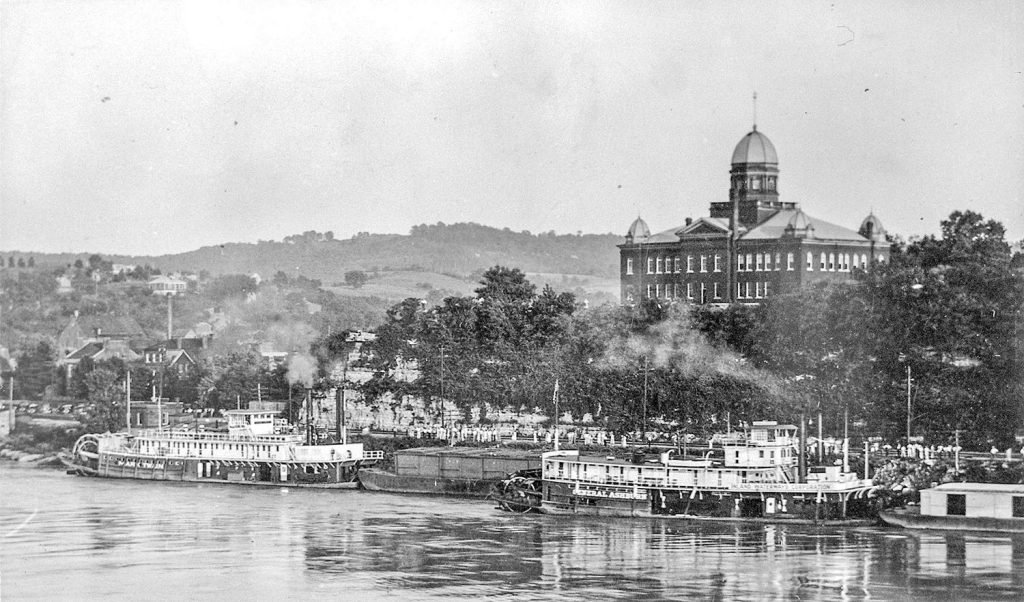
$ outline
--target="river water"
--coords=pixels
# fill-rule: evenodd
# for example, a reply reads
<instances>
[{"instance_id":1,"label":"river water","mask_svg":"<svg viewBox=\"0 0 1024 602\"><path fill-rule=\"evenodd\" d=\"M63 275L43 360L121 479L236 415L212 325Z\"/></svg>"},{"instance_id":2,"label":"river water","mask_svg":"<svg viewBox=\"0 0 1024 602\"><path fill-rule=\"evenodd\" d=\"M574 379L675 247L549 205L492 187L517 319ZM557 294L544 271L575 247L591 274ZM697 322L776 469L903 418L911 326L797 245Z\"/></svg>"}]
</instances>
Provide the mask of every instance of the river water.
<instances>
[{"instance_id":1,"label":"river water","mask_svg":"<svg viewBox=\"0 0 1024 602\"><path fill-rule=\"evenodd\" d=\"M610 599L830 600L835 599L1021 599L1024 595L1024 536L972 534L919 534L881 528L830 528L687 522L679 520L566 518L502 513L487 502L364 492L257 488L227 485L159 483L74 477L57 470L35 469L0 463L0 599L9 600L181 599L232 600L332 599L341 600L483 598L515 600Z\"/></svg>"}]
</instances>

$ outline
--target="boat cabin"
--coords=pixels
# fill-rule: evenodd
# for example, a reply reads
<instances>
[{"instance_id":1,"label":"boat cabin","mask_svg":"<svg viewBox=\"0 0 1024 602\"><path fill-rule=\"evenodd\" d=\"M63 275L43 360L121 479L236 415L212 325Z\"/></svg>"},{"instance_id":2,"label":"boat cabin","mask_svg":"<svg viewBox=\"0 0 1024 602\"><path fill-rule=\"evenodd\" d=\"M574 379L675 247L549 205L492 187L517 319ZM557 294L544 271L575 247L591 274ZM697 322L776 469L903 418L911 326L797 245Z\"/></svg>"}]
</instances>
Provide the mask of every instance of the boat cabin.
<instances>
[{"instance_id":1,"label":"boat cabin","mask_svg":"<svg viewBox=\"0 0 1024 602\"><path fill-rule=\"evenodd\" d=\"M275 422L276 412L264 410L231 410L224 412L227 418L229 434L233 437L249 435L258 436L275 434Z\"/></svg>"},{"instance_id":2,"label":"boat cabin","mask_svg":"<svg viewBox=\"0 0 1024 602\"><path fill-rule=\"evenodd\" d=\"M936 487L922 490L921 494L920 515L927 516L981 518L996 518L1001 519L1018 518L1024 521L1024 484L948 483Z\"/></svg>"}]
</instances>

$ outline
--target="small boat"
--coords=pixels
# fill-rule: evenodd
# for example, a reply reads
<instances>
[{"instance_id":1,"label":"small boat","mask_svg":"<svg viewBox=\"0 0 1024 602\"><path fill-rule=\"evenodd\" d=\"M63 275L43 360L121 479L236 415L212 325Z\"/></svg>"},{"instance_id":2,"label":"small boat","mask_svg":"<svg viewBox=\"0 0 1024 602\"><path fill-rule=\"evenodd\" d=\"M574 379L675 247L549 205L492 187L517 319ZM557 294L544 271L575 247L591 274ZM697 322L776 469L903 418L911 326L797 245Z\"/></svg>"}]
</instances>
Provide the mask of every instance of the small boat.
<instances>
[{"instance_id":1,"label":"small boat","mask_svg":"<svg viewBox=\"0 0 1024 602\"><path fill-rule=\"evenodd\" d=\"M364 451L362 444L336 444L314 445L299 434L281 432L275 426L275 412L259 410L233 410L225 412L228 422L228 433L154 429L128 433L85 434L78 439L72 451L59 456L70 473L87 476L152 480L333 488L354 488L358 486L356 477L358 470L382 459L382 451Z\"/></svg>"},{"instance_id":2,"label":"small boat","mask_svg":"<svg viewBox=\"0 0 1024 602\"><path fill-rule=\"evenodd\" d=\"M754 422L749 433L733 433L719 438L719 446L708 450L700 457L674 457L670 450L653 457L637 450L621 456L585 454L573 449L543 453L540 483L521 479L518 485L508 478L499 488L498 504L516 511L533 510L549 514L654 517L678 517L707 520L746 520L755 522L872 523L877 514L872 482L836 466L816 467L803 476L798 467L796 427L769 421Z\"/></svg>"},{"instance_id":3,"label":"small boat","mask_svg":"<svg viewBox=\"0 0 1024 602\"><path fill-rule=\"evenodd\" d=\"M488 497L494 485L511 473L528 469L540 469L540 452L502 448L472 448L426 447L399 450L393 453L394 466L389 470L374 468L359 470L359 480L364 490L400 493L436 494L467 497Z\"/></svg>"},{"instance_id":4,"label":"small boat","mask_svg":"<svg viewBox=\"0 0 1024 602\"><path fill-rule=\"evenodd\" d=\"M920 506L889 509L881 511L880 518L887 524L912 529L989 531L1006 532L1024 532L1024 484L993 484L964 482L960 483L947 483L920 491Z\"/></svg>"}]
</instances>

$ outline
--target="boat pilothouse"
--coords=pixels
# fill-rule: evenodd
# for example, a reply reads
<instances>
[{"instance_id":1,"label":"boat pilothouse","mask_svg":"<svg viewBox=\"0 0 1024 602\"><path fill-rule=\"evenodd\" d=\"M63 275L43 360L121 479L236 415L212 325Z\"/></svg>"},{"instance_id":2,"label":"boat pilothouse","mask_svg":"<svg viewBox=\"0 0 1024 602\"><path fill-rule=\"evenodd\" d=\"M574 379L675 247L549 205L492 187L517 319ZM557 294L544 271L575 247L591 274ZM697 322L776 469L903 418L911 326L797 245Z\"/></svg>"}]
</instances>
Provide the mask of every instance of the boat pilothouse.
<instances>
[{"instance_id":1,"label":"boat pilothouse","mask_svg":"<svg viewBox=\"0 0 1024 602\"><path fill-rule=\"evenodd\" d=\"M251 484L274 484L288 486L355 487L357 470L382 458L382 452L364 452L362 444L340 444L311 445L300 434L285 432L273 412L258 410L233 410L225 412L228 422L228 433L167 430L163 429L145 430L132 433L110 433L82 436L65 463L78 473L105 477L189 481L218 481Z\"/></svg>"},{"instance_id":2,"label":"boat pilothouse","mask_svg":"<svg viewBox=\"0 0 1024 602\"><path fill-rule=\"evenodd\" d=\"M749 431L719 436L697 456L679 457L669 450L653 457L635 451L626 458L586 455L574 450L548 452L543 455L540 511L550 513L644 516L675 515L698 518L794 520L840 520L858 516L868 516L873 510L873 503L867 498L873 483L835 466L815 468L805 475L800 474L797 452L799 448L795 426L764 421L753 423Z\"/></svg>"}]
</instances>

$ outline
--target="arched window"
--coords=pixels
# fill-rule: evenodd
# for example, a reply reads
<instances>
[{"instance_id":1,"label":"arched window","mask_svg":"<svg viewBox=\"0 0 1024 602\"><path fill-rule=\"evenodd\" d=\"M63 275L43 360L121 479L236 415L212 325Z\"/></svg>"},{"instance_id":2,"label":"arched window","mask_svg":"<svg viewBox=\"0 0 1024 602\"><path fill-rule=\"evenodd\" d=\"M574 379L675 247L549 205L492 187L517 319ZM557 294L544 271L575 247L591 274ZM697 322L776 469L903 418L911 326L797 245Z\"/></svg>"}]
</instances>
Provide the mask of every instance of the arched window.
<instances>
[{"instance_id":1,"label":"arched window","mask_svg":"<svg viewBox=\"0 0 1024 602\"><path fill-rule=\"evenodd\" d=\"M787 255L787 271L794 271L794 262L795 258L794 253L790 252ZM778 269L778 262L777 260L776 268Z\"/></svg>"},{"instance_id":2,"label":"arched window","mask_svg":"<svg viewBox=\"0 0 1024 602\"><path fill-rule=\"evenodd\" d=\"M808 252L806 258L807 256L807 271L813 271L813 254L810 252Z\"/></svg>"},{"instance_id":3,"label":"arched window","mask_svg":"<svg viewBox=\"0 0 1024 602\"><path fill-rule=\"evenodd\" d=\"M756 257L756 261L755 268L756 271L762 271L764 268L764 255L761 253L757 253L755 257Z\"/></svg>"},{"instance_id":4,"label":"arched window","mask_svg":"<svg viewBox=\"0 0 1024 602\"><path fill-rule=\"evenodd\" d=\"M779 271L781 268L781 253L776 252L775 257L775 268L774 266L775 271ZM792 270L792 255L790 252L790 268L788 269Z\"/></svg>"},{"instance_id":5,"label":"arched window","mask_svg":"<svg viewBox=\"0 0 1024 602\"><path fill-rule=\"evenodd\" d=\"M828 270L831 271L835 271L835 256L833 253L829 253L828 258Z\"/></svg>"},{"instance_id":6,"label":"arched window","mask_svg":"<svg viewBox=\"0 0 1024 602\"><path fill-rule=\"evenodd\" d=\"M826 255L823 251L820 255L820 264L819 269L824 272L827 268L827 259Z\"/></svg>"},{"instance_id":7,"label":"arched window","mask_svg":"<svg viewBox=\"0 0 1024 602\"><path fill-rule=\"evenodd\" d=\"M626 261L626 274L628 275L632 275L633 273L633 259L631 258L627 258Z\"/></svg>"},{"instance_id":8,"label":"arched window","mask_svg":"<svg viewBox=\"0 0 1024 602\"><path fill-rule=\"evenodd\" d=\"M861 263L862 267L866 269L866 268L868 264L868 259L866 254L862 254L861 257Z\"/></svg>"}]
</instances>

